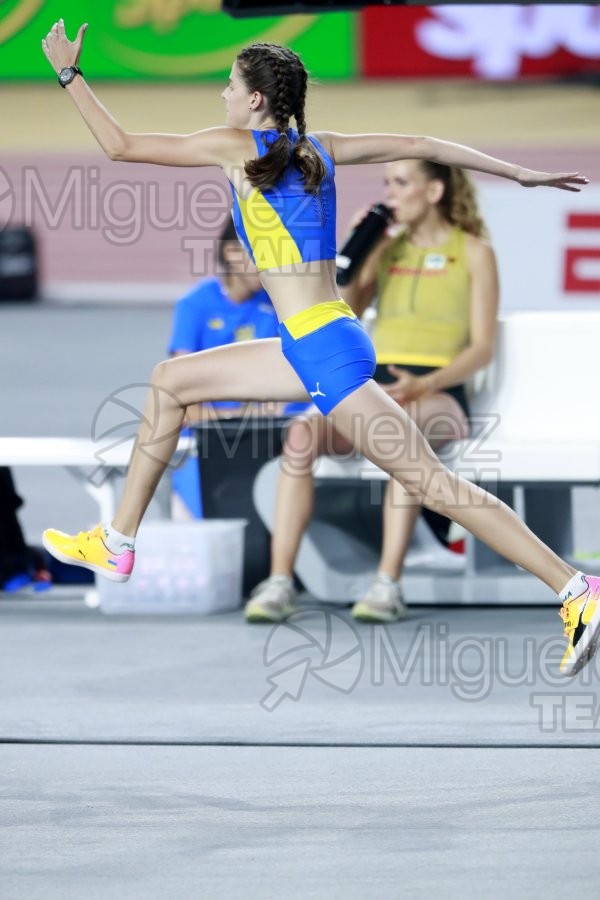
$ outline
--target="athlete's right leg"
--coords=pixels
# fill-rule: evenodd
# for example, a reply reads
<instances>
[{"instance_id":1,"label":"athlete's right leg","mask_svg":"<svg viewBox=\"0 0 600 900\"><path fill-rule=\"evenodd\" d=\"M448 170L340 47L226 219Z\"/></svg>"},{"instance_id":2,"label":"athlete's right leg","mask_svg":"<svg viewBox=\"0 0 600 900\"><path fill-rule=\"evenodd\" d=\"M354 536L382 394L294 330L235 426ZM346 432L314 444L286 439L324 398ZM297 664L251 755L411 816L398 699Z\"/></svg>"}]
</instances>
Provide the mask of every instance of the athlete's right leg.
<instances>
[{"instance_id":1,"label":"athlete's right leg","mask_svg":"<svg viewBox=\"0 0 600 900\"><path fill-rule=\"evenodd\" d=\"M187 407L200 402L225 400L252 401L290 401L307 400L308 396L300 380L282 354L280 341L276 339L238 343L168 360L157 365L154 370L140 428L134 445L122 498L111 526L116 532L134 538L142 518L164 471L176 448ZM44 532L44 546L61 561L83 566L118 581L126 580L133 566L133 554L129 551L119 554L104 545L104 530L99 526L91 531L73 537L51 529Z\"/></svg>"}]
</instances>

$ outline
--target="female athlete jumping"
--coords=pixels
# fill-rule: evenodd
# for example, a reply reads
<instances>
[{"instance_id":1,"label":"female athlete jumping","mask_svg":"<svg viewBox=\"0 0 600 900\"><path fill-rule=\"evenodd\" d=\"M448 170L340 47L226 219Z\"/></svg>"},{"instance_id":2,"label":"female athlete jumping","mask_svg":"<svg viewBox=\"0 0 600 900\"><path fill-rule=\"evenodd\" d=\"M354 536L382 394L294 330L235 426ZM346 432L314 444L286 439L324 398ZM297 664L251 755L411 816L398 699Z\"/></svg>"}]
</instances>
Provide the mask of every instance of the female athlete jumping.
<instances>
[{"instance_id":1,"label":"female athlete jumping","mask_svg":"<svg viewBox=\"0 0 600 900\"><path fill-rule=\"evenodd\" d=\"M78 68L86 25L71 43L60 19L42 42L43 50L94 136L111 159L176 166L216 166L222 169L232 186L234 220L239 236L252 255L278 315L280 338L228 346L163 361L155 367L138 441L131 458L124 494L113 521L72 537L50 528L44 534L44 545L58 560L86 567L118 582L128 579L134 564L134 538L149 502L174 451L188 405L206 401L287 401L312 399L323 414L334 416L336 430L363 454L395 478L417 502L457 521L481 540L549 585L563 600L562 614L569 643L560 668L566 676L577 672L593 654L600 629L600 578L583 575L558 557L533 534L507 505L444 468L408 414L373 380L375 360L372 344L355 315L339 296L335 275L335 166L423 158L507 178L527 187L547 186L576 192L588 180L577 173L551 174L529 170L457 144L432 138L385 134L307 134L305 116L307 73L299 57L287 48L259 42L239 52L224 91L227 124L186 135L127 133L96 98Z\"/></svg>"}]
</instances>

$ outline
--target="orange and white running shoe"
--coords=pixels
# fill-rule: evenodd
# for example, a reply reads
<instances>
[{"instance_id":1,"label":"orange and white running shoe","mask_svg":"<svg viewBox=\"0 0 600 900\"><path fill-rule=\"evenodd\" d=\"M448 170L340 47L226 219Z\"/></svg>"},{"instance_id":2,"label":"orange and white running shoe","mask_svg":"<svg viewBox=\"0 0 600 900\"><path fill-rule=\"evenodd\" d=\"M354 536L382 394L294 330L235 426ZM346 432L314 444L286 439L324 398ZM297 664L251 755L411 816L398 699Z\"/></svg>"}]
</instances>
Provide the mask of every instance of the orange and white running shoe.
<instances>
[{"instance_id":1,"label":"orange and white running shoe","mask_svg":"<svg viewBox=\"0 0 600 900\"><path fill-rule=\"evenodd\" d=\"M110 551L104 542L105 534L101 524L90 530L73 536L54 529L48 529L44 531L42 537L43 545L48 552L59 561L68 564L86 568L114 582L124 582L128 580L133 569L135 557L135 552L128 548L117 554Z\"/></svg>"},{"instance_id":2,"label":"orange and white running shoe","mask_svg":"<svg viewBox=\"0 0 600 900\"><path fill-rule=\"evenodd\" d=\"M560 670L563 675L572 676L576 674L585 666L595 653L600 636L600 577L585 575L581 575L581 593L575 597L571 595L565 599L559 613L564 623L565 636L570 640L567 649L560 665Z\"/></svg>"}]
</instances>

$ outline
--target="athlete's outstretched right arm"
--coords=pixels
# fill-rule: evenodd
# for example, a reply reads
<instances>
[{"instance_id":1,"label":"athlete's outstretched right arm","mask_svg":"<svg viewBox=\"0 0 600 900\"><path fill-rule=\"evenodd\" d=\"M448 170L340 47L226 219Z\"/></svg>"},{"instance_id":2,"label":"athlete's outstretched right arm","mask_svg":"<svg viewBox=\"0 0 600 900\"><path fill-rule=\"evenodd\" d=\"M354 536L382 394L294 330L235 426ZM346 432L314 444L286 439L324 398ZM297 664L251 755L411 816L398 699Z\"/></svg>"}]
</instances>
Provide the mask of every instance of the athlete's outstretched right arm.
<instances>
[{"instance_id":1,"label":"athlete's outstretched right arm","mask_svg":"<svg viewBox=\"0 0 600 900\"><path fill-rule=\"evenodd\" d=\"M239 137L235 129L224 127L209 128L189 135L163 134L134 134L126 132L98 99L82 77L76 76L66 89L98 143L110 158L116 160L151 163L175 166L220 166L239 157ZM81 26L74 42L69 41L65 33L64 23L62 19L55 24L42 43L44 53L57 74L64 68L78 65L87 24Z\"/></svg>"}]
</instances>

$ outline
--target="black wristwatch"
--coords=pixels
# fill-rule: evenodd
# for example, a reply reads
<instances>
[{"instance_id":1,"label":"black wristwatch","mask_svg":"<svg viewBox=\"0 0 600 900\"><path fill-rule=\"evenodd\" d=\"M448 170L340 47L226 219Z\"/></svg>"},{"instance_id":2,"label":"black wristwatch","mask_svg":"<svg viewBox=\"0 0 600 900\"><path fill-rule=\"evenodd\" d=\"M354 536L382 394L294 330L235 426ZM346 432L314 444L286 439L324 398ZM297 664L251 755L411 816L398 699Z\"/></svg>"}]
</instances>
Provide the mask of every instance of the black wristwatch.
<instances>
[{"instance_id":1,"label":"black wristwatch","mask_svg":"<svg viewBox=\"0 0 600 900\"><path fill-rule=\"evenodd\" d=\"M66 86L72 82L76 75L84 75L78 66L71 66L61 69L58 75L58 81L62 88L66 88Z\"/></svg>"}]
</instances>

